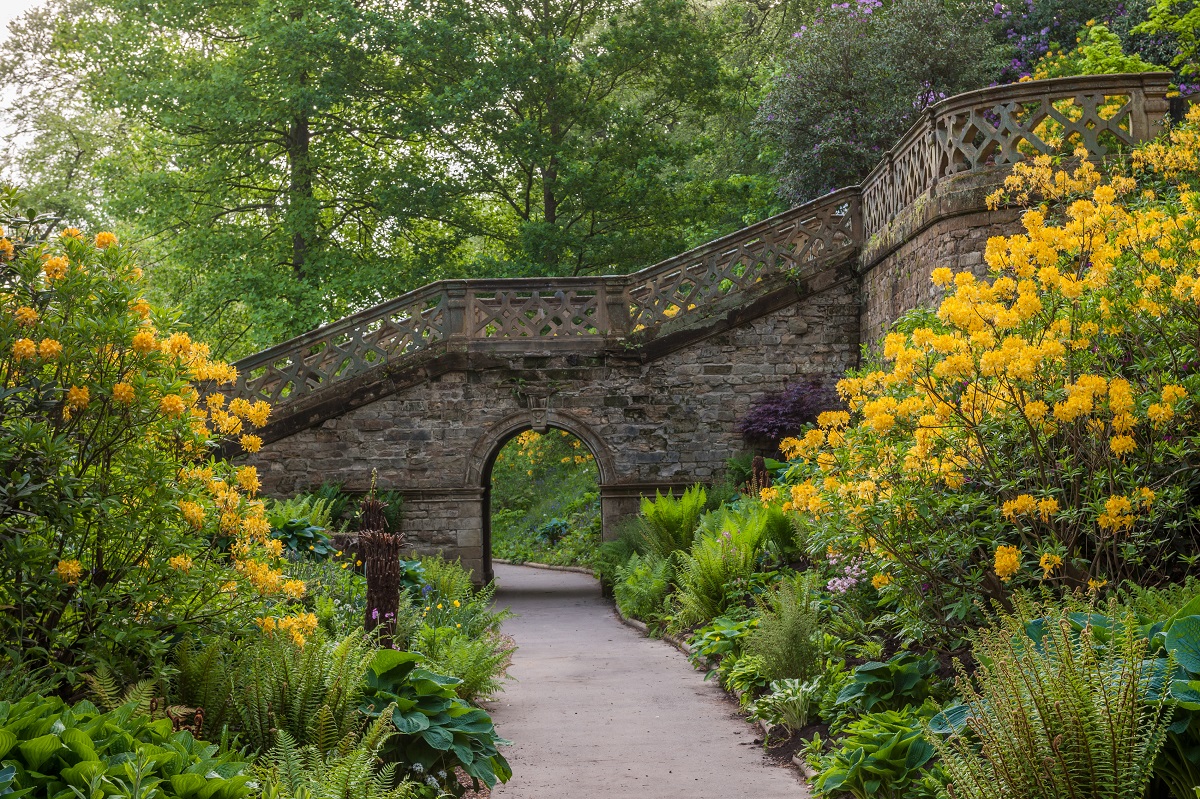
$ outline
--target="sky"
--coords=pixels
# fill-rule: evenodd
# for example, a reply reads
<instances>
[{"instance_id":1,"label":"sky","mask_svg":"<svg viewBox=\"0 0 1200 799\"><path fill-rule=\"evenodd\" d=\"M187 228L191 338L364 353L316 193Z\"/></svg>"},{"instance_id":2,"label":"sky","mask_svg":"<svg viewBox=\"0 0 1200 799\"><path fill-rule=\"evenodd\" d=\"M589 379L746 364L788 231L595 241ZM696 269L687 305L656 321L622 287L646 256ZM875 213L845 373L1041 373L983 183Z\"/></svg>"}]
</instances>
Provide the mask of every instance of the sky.
<instances>
[{"instance_id":1,"label":"sky","mask_svg":"<svg viewBox=\"0 0 1200 799\"><path fill-rule=\"evenodd\" d=\"M8 37L8 24L27 10L41 4L42 0L0 0L0 42Z\"/></svg>"}]
</instances>

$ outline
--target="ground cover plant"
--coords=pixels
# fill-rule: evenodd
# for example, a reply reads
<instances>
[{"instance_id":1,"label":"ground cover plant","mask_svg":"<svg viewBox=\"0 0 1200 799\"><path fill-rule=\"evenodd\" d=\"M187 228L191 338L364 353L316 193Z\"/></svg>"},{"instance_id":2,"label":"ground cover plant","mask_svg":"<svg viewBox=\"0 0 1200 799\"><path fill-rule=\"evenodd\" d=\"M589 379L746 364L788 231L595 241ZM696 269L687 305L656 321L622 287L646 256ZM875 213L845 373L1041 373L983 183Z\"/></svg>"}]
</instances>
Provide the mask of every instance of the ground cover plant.
<instances>
[{"instance_id":1,"label":"ground cover plant","mask_svg":"<svg viewBox=\"0 0 1200 799\"><path fill-rule=\"evenodd\" d=\"M779 443L787 463L772 471L773 482L701 515L690 547L672 552L669 572L646 569L636 539L610 546L623 611L690 636L694 662L739 696L745 709L793 737L780 751L804 749L818 795L863 797L1082 796L1192 797L1200 786L1200 594L1194 574L1200 551L1195 508L1200 341L1200 118L1199 109L1155 141L1100 163L1080 152L1019 163L989 203L1022 208L1022 232L988 240L984 273L933 267L932 279L944 292L937 308L909 313L838 385L844 407L820 413L816 423ZM788 548L773 545L756 507L787 519ZM1082 46L1109 47L1101 30ZM654 596L650 604L621 599Z\"/></svg>"}]
</instances>

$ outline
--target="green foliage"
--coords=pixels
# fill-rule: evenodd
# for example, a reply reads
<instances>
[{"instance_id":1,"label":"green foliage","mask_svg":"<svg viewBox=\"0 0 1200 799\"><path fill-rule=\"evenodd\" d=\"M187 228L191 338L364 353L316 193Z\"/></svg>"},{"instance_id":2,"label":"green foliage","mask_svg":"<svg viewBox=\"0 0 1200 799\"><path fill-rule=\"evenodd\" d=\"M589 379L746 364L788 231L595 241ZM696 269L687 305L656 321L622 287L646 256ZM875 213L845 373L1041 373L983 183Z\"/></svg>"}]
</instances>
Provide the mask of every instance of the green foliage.
<instances>
[{"instance_id":1,"label":"green foliage","mask_svg":"<svg viewBox=\"0 0 1200 799\"><path fill-rule=\"evenodd\" d=\"M425 625L461 630L464 635L476 638L498 634L502 622L512 614L509 610L494 611L492 607L495 590L494 582L476 591L469 575L457 561L451 562L439 557L422 558L426 584L421 590L420 619Z\"/></svg>"},{"instance_id":2,"label":"green foliage","mask_svg":"<svg viewBox=\"0 0 1200 799\"><path fill-rule=\"evenodd\" d=\"M455 692L460 698L472 702L489 699L502 689L502 679L516 647L510 641L493 633L482 637L472 637L455 628L423 625L408 645L411 650L422 654L430 670L458 679L459 683L454 686Z\"/></svg>"},{"instance_id":3,"label":"green foliage","mask_svg":"<svg viewBox=\"0 0 1200 799\"><path fill-rule=\"evenodd\" d=\"M817 703L821 687L820 681L815 679L805 682L798 679L781 679L770 682L768 693L755 701L751 706L750 719L761 719L772 725L782 725L790 732L798 731L807 726L811 714Z\"/></svg>"},{"instance_id":4,"label":"green foliage","mask_svg":"<svg viewBox=\"0 0 1200 799\"><path fill-rule=\"evenodd\" d=\"M668 493L664 495L657 491L654 500L643 498L640 505L641 531L642 536L641 551L664 559L676 552L688 550L693 545L693 538L707 503L707 492L703 486L693 485L678 497Z\"/></svg>"},{"instance_id":5,"label":"green foliage","mask_svg":"<svg viewBox=\"0 0 1200 799\"><path fill-rule=\"evenodd\" d=\"M1103 24L1094 24L1084 28L1079 46L1067 54L1054 47L1032 68L1035 79L1041 79L1080 75L1135 73L1161 70L1157 66L1148 62L1136 54L1126 54L1120 38Z\"/></svg>"},{"instance_id":6,"label":"green foliage","mask_svg":"<svg viewBox=\"0 0 1200 799\"><path fill-rule=\"evenodd\" d=\"M1149 19L1133 31L1158 37L1167 34L1175 38L1178 49L1172 63L1182 76L1188 77L1200 74L1200 6L1189 0L1155 0L1149 11Z\"/></svg>"},{"instance_id":7,"label":"green foliage","mask_svg":"<svg viewBox=\"0 0 1200 799\"><path fill-rule=\"evenodd\" d=\"M194 643L182 643L176 653L178 697L186 705L205 708L207 726L219 730L228 727L256 752L266 752L275 742L275 731L286 731L297 744L314 746L321 754L333 751L346 736L356 732L361 724L358 711L363 689L363 677L376 647L359 629L339 640L329 640L319 631L300 647L282 633L242 644L215 638L202 648Z\"/></svg>"},{"instance_id":8,"label":"green foliage","mask_svg":"<svg viewBox=\"0 0 1200 799\"><path fill-rule=\"evenodd\" d=\"M1037 798L1084 797L1141 798L1153 774L1156 756L1166 739L1170 712L1160 687L1157 699L1152 694L1156 670L1143 663L1149 644L1132 615L1110 605L1108 643L1101 646L1096 626L1073 627L1067 610L1048 605L1044 610L1021 600L1012 614L1004 614L974 637L973 655L980 664L971 679L964 674L957 682L964 704L935 718L934 729L950 733L932 737L943 768L958 797L1028 796Z\"/></svg>"},{"instance_id":9,"label":"green foliage","mask_svg":"<svg viewBox=\"0 0 1200 799\"><path fill-rule=\"evenodd\" d=\"M329 536L322 527L316 526L304 519L292 518L271 530L271 538L282 541L286 552L294 556L322 559L327 558L337 552Z\"/></svg>"},{"instance_id":10,"label":"green foliage","mask_svg":"<svg viewBox=\"0 0 1200 799\"><path fill-rule=\"evenodd\" d=\"M785 52L769 93L759 110L758 123L780 151L778 169L781 195L793 202L803 202L833 190L859 183L927 107L945 96L987 85L998 70L1000 51L982 20L987 8L981 2L945 3L940 0L903 0L899 2L834 4L806 20Z\"/></svg>"},{"instance_id":11,"label":"green foliage","mask_svg":"<svg viewBox=\"0 0 1200 799\"><path fill-rule=\"evenodd\" d=\"M905 708L868 714L850 725L838 748L823 759L820 774L813 785L820 796L845 792L859 799L900 799L907 796L908 789L923 779L922 769L934 755L934 748L924 737L922 722L936 712L936 707L927 705L917 709Z\"/></svg>"},{"instance_id":12,"label":"green foliage","mask_svg":"<svg viewBox=\"0 0 1200 799\"><path fill-rule=\"evenodd\" d=\"M640 517L631 516L622 520L618 527L616 538L602 543L597 549L591 563L597 577L605 586L611 586L616 582L618 570L635 554L643 554L642 548L643 537L640 529L642 524Z\"/></svg>"},{"instance_id":13,"label":"green foliage","mask_svg":"<svg viewBox=\"0 0 1200 799\"><path fill-rule=\"evenodd\" d=\"M760 615L759 623L750 633L744 644L745 653L762 657L764 674L772 680L792 679L807 680L820 670L822 653L820 644L821 616L813 575L801 574L779 582L766 601L758 600Z\"/></svg>"},{"instance_id":14,"label":"green foliage","mask_svg":"<svg viewBox=\"0 0 1200 799\"><path fill-rule=\"evenodd\" d=\"M423 795L422 787L412 782L397 780L397 766L393 762L380 769L377 764L383 746L394 733L389 717L381 715L371 724L361 740L356 745L325 754L312 746L300 746L285 732L280 731L276 744L254 763L254 773L260 784L263 799L417 799Z\"/></svg>"},{"instance_id":15,"label":"green foliage","mask_svg":"<svg viewBox=\"0 0 1200 799\"><path fill-rule=\"evenodd\" d=\"M737 582L749 582L756 570L765 536L767 511L757 504L749 507L724 507L705 516L690 551L679 554L678 591L672 598L678 607L672 624L681 629L691 625L706 623L725 612L737 601L738 597L730 594L730 587Z\"/></svg>"},{"instance_id":16,"label":"green foliage","mask_svg":"<svg viewBox=\"0 0 1200 799\"><path fill-rule=\"evenodd\" d=\"M333 519L334 500L315 494L302 494L291 498L270 500L267 504L267 518L273 528L282 528L290 522L298 522L308 527L323 529L329 528Z\"/></svg>"},{"instance_id":17,"label":"green foliage","mask_svg":"<svg viewBox=\"0 0 1200 799\"><path fill-rule=\"evenodd\" d=\"M737 657L741 654L746 638L759 623L759 618L733 619L726 617L718 617L708 624L698 629L688 638L687 643L691 651L689 659L694 666L701 667L715 663L727 656Z\"/></svg>"},{"instance_id":18,"label":"green foliage","mask_svg":"<svg viewBox=\"0 0 1200 799\"><path fill-rule=\"evenodd\" d=\"M27 792L37 797L98 799L106 795L136 799L154 795L163 799L241 799L252 794L245 763L233 753L218 753L218 746L195 739L189 731L174 732L170 719L153 720L132 704L104 713L85 700L70 707L60 699L30 695L16 702L0 701L0 758L12 772L0 782L11 781L5 791L15 798Z\"/></svg>"},{"instance_id":19,"label":"green foliage","mask_svg":"<svg viewBox=\"0 0 1200 799\"><path fill-rule=\"evenodd\" d=\"M838 706L866 713L898 709L911 705L918 705L932 694L932 686L929 678L938 666L934 659L903 651L885 662L869 662L855 668L850 680L841 690L837 698Z\"/></svg>"},{"instance_id":20,"label":"green foliage","mask_svg":"<svg viewBox=\"0 0 1200 799\"><path fill-rule=\"evenodd\" d=\"M720 683L728 690L738 696L739 704L745 709L769 686L770 680L762 673L763 663L761 658L755 656L743 655L741 656L729 656L722 659L717 671Z\"/></svg>"},{"instance_id":21,"label":"green foliage","mask_svg":"<svg viewBox=\"0 0 1200 799\"><path fill-rule=\"evenodd\" d=\"M665 613L664 603L669 591L674 569L671 560L660 558L652 554L641 555L633 554L625 564L617 568L613 590L615 600L622 613L629 617L653 623L659 621Z\"/></svg>"},{"instance_id":22,"label":"green foliage","mask_svg":"<svg viewBox=\"0 0 1200 799\"><path fill-rule=\"evenodd\" d=\"M482 781L490 790L498 781L505 782L511 777L511 768L496 747L502 740L497 737L491 719L484 711L473 708L455 694L457 679L436 674L422 667L423 657L416 653L380 649L374 656L367 674L365 696L362 711L373 717L389 715L398 733L383 746L384 758L405 764L416 773L443 774L442 783L453 782L453 769L460 768L477 785Z\"/></svg>"}]
</instances>

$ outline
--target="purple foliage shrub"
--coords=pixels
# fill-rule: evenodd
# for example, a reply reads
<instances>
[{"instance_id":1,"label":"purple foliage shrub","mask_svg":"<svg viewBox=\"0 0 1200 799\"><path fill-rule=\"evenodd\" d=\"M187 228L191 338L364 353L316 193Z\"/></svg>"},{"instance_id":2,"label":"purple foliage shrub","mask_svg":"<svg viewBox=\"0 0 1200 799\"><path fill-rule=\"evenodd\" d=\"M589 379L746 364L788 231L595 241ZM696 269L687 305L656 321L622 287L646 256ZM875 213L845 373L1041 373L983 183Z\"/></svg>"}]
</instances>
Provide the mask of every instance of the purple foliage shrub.
<instances>
[{"instance_id":1,"label":"purple foliage shrub","mask_svg":"<svg viewBox=\"0 0 1200 799\"><path fill-rule=\"evenodd\" d=\"M748 442L768 442L776 446L783 437L796 435L807 425L814 423L821 412L837 408L840 404L834 391L817 380L811 379L790 383L784 390L766 395L751 407L738 426L738 430Z\"/></svg>"}]
</instances>

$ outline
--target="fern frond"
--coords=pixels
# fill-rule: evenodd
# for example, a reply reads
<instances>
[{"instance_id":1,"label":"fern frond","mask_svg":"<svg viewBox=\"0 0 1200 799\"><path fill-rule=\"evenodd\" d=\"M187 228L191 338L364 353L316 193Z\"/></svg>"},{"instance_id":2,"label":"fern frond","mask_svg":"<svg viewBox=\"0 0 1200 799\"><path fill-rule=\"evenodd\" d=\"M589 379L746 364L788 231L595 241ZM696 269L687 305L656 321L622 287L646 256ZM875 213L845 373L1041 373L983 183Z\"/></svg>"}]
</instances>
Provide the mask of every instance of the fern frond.
<instances>
[{"instance_id":1,"label":"fern frond","mask_svg":"<svg viewBox=\"0 0 1200 799\"><path fill-rule=\"evenodd\" d=\"M102 710L107 712L114 710L125 703L121 700L121 686L115 675L104 663L99 663L93 673L85 675L85 679L92 694L96 705Z\"/></svg>"}]
</instances>

